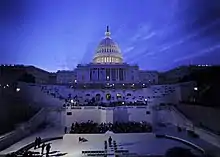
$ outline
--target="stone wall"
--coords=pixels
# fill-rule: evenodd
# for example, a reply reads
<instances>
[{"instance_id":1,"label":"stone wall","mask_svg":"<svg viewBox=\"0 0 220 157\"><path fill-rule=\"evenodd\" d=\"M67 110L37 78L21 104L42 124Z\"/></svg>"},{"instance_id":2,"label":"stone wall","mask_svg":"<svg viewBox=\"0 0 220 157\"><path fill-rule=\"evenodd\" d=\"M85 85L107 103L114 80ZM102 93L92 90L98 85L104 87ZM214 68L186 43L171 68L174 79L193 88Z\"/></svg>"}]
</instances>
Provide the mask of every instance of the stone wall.
<instances>
[{"instance_id":1,"label":"stone wall","mask_svg":"<svg viewBox=\"0 0 220 157\"><path fill-rule=\"evenodd\" d=\"M176 109L173 110L175 115L178 115L180 121L182 121L186 120L186 122L190 122L188 118L192 118L190 117L185 117L184 113L186 112L186 109L188 109L188 112L186 113L190 113L193 118L198 118L198 117L202 118L199 120L204 120L205 122L212 121L208 118L211 118L211 115L210 117L206 117L205 113L204 115L202 114L206 112L205 111L209 114L212 113L214 118L217 111L218 113L218 110L214 111L213 109L209 109L205 110L206 108L206 107L197 106L185 107L186 106L182 107L181 105L181 108L185 108L185 111L183 113ZM193 126L187 125L185 126L187 130L192 130L197 134L201 137L200 138L220 148L220 136L219 136L215 134L210 131L206 130L202 128L197 125L194 125L197 123L193 123L192 122ZM205 116L203 117L199 117L202 116L202 115ZM215 120L215 121L216 122L218 119ZM180 106L177 107L180 108ZM199 112L200 110L200 114ZM182 120L181 119L182 116ZM192 110L193 109L195 110Z\"/></svg>"},{"instance_id":2,"label":"stone wall","mask_svg":"<svg viewBox=\"0 0 220 157\"><path fill-rule=\"evenodd\" d=\"M17 142L23 138L27 136L31 133L35 131L38 127L40 125L44 122L46 118L47 112L45 109L41 109L38 113L27 122L19 125L17 127L15 130L0 137L0 150L2 150Z\"/></svg>"},{"instance_id":3,"label":"stone wall","mask_svg":"<svg viewBox=\"0 0 220 157\"><path fill-rule=\"evenodd\" d=\"M64 112L65 118L65 126L70 127L73 122L86 122L89 120L91 120L97 123L106 123L110 122L112 123L118 121L116 122L121 122L136 121L134 122L146 121L150 123L152 123L152 113L150 108L146 106L128 106L112 107L108 107L88 106L84 106L82 107L75 107L71 109L71 108L66 109L65 114ZM149 111L148 113L147 115L147 111Z\"/></svg>"},{"instance_id":4,"label":"stone wall","mask_svg":"<svg viewBox=\"0 0 220 157\"><path fill-rule=\"evenodd\" d=\"M192 120L194 124L204 128L205 129L209 129L217 133L218 132L220 132L220 125L219 121L220 117L220 108L215 108L203 106L192 105L184 104L180 104L176 106L180 111L190 119Z\"/></svg>"}]
</instances>

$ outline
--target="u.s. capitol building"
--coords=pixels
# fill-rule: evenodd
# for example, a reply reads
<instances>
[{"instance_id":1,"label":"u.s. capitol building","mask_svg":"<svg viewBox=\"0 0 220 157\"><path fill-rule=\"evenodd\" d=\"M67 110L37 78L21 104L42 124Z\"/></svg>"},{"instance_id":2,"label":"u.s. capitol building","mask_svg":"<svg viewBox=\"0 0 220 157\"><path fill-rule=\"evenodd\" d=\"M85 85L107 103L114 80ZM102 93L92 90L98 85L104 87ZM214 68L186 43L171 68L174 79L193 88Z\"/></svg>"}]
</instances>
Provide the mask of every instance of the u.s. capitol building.
<instances>
[{"instance_id":1,"label":"u.s. capitol building","mask_svg":"<svg viewBox=\"0 0 220 157\"><path fill-rule=\"evenodd\" d=\"M151 84L158 84L158 71L145 71L139 69L138 65L131 65L124 62L121 50L117 44L112 40L108 25L106 30L104 39L102 39L97 48L95 53L93 57L92 63L89 63L84 65L80 64L72 71L57 71L57 84L70 84L77 88L103 88L107 87L122 88L141 88Z\"/></svg>"}]
</instances>

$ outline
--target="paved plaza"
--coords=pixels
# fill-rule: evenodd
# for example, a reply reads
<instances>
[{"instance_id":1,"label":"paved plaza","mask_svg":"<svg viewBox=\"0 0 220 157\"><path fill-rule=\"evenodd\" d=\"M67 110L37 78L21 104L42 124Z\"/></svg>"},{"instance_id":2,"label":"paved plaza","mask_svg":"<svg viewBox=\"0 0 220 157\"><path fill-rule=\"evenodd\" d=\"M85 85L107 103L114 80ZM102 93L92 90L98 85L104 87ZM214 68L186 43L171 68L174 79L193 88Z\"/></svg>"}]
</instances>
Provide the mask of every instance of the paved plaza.
<instances>
[{"instance_id":1,"label":"paved plaza","mask_svg":"<svg viewBox=\"0 0 220 157\"><path fill-rule=\"evenodd\" d=\"M104 151L104 141L108 139L109 135L113 137L117 144L119 150L127 150L131 153L142 155L150 154L157 155L163 155L169 148L176 147L183 147L189 149L196 154L200 154L201 153L189 146L178 141L168 139L160 138L156 138L154 133L132 133L127 136L124 134L110 134L92 135L86 134L88 135L82 134L83 135L75 134L68 134L64 135L62 131L55 128L47 128L24 139L1 152L1 154L5 154L10 152L15 151L30 143L34 141L36 137L40 136L41 138L45 138L63 136L63 139L51 141L47 142L51 144L51 155L77 156L81 156L83 151ZM170 126L165 128L158 129L156 132L170 135L182 138L195 144L203 148L207 148L210 150L217 151L217 148L206 142L200 139L194 139L187 137L185 132L177 132L174 127ZM89 140L86 142L79 142L77 137L83 137ZM37 152L41 153L41 148L36 149L32 148L31 151ZM108 147L108 151L112 151L110 147Z\"/></svg>"}]
</instances>

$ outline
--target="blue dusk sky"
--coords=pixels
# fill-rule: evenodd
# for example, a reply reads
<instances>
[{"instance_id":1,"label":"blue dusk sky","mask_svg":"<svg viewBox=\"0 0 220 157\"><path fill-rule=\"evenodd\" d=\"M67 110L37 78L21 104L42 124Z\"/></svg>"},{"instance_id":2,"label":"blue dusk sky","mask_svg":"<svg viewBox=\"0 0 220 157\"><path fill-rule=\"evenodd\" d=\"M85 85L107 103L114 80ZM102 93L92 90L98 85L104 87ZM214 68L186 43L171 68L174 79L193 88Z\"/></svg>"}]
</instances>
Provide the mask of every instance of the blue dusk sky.
<instances>
[{"instance_id":1,"label":"blue dusk sky","mask_svg":"<svg viewBox=\"0 0 220 157\"><path fill-rule=\"evenodd\" d=\"M66 70L71 70L75 68L77 64L90 62L100 41L103 37L107 25L109 25L113 40L118 43L126 62L132 64L138 64L141 69L152 70L167 70L180 65L197 64L220 64L220 0L0 0L0 64L18 64L33 65L49 71Z\"/></svg>"}]
</instances>

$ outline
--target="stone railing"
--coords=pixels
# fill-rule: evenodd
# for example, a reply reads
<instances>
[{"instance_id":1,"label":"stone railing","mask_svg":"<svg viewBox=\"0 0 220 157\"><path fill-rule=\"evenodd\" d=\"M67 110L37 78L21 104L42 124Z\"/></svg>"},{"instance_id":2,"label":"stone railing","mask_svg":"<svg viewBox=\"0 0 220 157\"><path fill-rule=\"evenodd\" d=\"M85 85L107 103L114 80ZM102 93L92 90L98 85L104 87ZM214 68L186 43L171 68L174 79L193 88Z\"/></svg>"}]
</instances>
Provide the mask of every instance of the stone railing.
<instances>
[{"instance_id":1,"label":"stone railing","mask_svg":"<svg viewBox=\"0 0 220 157\"><path fill-rule=\"evenodd\" d=\"M198 127L194 127L194 130L200 137L202 139L220 148L220 136L217 135L211 132Z\"/></svg>"},{"instance_id":2,"label":"stone railing","mask_svg":"<svg viewBox=\"0 0 220 157\"><path fill-rule=\"evenodd\" d=\"M71 106L67 107L64 107L64 109L98 109L107 110L111 110L112 109L113 110L118 108L119 109L123 109L121 108L126 109L134 108L141 109L139 108L145 109L149 107L145 106L118 106L114 107L108 106L110 107L95 106Z\"/></svg>"},{"instance_id":3,"label":"stone railing","mask_svg":"<svg viewBox=\"0 0 220 157\"><path fill-rule=\"evenodd\" d=\"M155 134L156 138L167 138L168 139L177 141L189 146L195 149L203 154L205 154L206 153L204 149L197 145L191 142L181 138L173 136L167 135L165 135L161 134L163 135L157 134Z\"/></svg>"},{"instance_id":4,"label":"stone railing","mask_svg":"<svg viewBox=\"0 0 220 157\"><path fill-rule=\"evenodd\" d=\"M45 109L41 109L38 113L33 116L30 120L25 123L18 125L16 129L15 130L0 137L0 150L2 150L17 142L23 138L29 135L30 133L35 131L39 125L40 125L45 121L47 113Z\"/></svg>"},{"instance_id":5,"label":"stone railing","mask_svg":"<svg viewBox=\"0 0 220 157\"><path fill-rule=\"evenodd\" d=\"M173 109L178 116L179 114L179 118L180 117L187 123L192 125L188 125L188 126L186 125L181 127L186 127L186 129L191 130L192 130L197 134L198 134L200 138L220 148L220 136L217 135L207 130L205 130L197 126L193 125L193 123L187 118L186 117L183 113L179 112L178 109L177 109L173 107Z\"/></svg>"}]
</instances>

